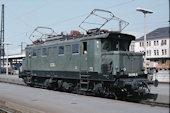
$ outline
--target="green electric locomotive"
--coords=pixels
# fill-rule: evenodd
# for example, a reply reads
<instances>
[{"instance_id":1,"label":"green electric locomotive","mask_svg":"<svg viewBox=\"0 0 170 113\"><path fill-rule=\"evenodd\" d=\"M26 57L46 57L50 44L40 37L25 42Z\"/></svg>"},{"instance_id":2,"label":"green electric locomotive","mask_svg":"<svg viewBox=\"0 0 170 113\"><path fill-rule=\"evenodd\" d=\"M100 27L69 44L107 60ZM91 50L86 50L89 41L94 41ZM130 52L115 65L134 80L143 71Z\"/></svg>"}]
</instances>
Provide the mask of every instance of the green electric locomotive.
<instances>
[{"instance_id":1,"label":"green electric locomotive","mask_svg":"<svg viewBox=\"0 0 170 113\"><path fill-rule=\"evenodd\" d=\"M32 86L46 88L50 88L58 90L66 91L85 94L88 93L96 95L107 95L117 98L132 96L139 96L149 94L150 90L149 85L153 84L157 87L157 81L154 82L149 80L144 72L143 63L143 57L142 53L129 52L129 47L132 40L135 40L135 37L131 35L122 33L119 31L114 31L104 30L100 28L91 29L86 31L86 34L82 34L77 31L72 31L71 34L67 34L61 33L60 35L52 34L42 34L47 37L44 39L40 38L29 45L25 48L26 56L23 60L22 71L20 71L19 77L23 79L26 84ZM91 12L97 16L96 12L99 11L112 14L112 18L117 18L120 22L124 22L124 21L114 16L111 12L103 10L96 9ZM111 18L106 18L105 17L106 21L111 20ZM35 31L37 30L43 27L38 27ZM83 21L82 24L83 24L87 21Z\"/></svg>"}]
</instances>

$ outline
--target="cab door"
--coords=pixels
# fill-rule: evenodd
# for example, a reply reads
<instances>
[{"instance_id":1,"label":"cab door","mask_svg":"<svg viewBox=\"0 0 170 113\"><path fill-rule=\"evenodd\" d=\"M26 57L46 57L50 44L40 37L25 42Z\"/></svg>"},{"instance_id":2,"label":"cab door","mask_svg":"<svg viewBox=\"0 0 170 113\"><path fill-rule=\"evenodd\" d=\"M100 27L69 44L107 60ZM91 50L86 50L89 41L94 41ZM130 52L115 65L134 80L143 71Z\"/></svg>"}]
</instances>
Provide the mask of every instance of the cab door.
<instances>
[{"instance_id":1,"label":"cab door","mask_svg":"<svg viewBox=\"0 0 170 113\"><path fill-rule=\"evenodd\" d=\"M31 49L29 49L31 48L27 49L27 70L30 70L31 72L31 55L32 57L31 53Z\"/></svg>"},{"instance_id":2,"label":"cab door","mask_svg":"<svg viewBox=\"0 0 170 113\"><path fill-rule=\"evenodd\" d=\"M87 41L83 41L81 44L81 50L80 57L81 55L80 60L80 71L83 72L88 73L88 52Z\"/></svg>"}]
</instances>

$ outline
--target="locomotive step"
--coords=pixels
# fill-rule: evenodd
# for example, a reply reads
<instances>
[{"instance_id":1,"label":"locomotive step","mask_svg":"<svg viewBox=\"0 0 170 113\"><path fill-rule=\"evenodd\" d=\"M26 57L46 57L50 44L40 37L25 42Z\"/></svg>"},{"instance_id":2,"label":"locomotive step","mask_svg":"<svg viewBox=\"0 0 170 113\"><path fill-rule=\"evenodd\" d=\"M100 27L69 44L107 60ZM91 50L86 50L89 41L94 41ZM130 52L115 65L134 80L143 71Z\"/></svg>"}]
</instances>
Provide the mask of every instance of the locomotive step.
<instances>
[{"instance_id":1,"label":"locomotive step","mask_svg":"<svg viewBox=\"0 0 170 113\"><path fill-rule=\"evenodd\" d=\"M80 77L89 77L91 75L80 75Z\"/></svg>"},{"instance_id":2,"label":"locomotive step","mask_svg":"<svg viewBox=\"0 0 170 113\"><path fill-rule=\"evenodd\" d=\"M89 89L85 88L80 88L81 91L87 91Z\"/></svg>"},{"instance_id":3,"label":"locomotive step","mask_svg":"<svg viewBox=\"0 0 170 113\"><path fill-rule=\"evenodd\" d=\"M25 83L30 84L32 83L28 81L28 82Z\"/></svg>"},{"instance_id":4,"label":"locomotive step","mask_svg":"<svg viewBox=\"0 0 170 113\"><path fill-rule=\"evenodd\" d=\"M27 71L26 74L30 75L32 73L29 71Z\"/></svg>"},{"instance_id":5,"label":"locomotive step","mask_svg":"<svg viewBox=\"0 0 170 113\"><path fill-rule=\"evenodd\" d=\"M83 81L79 83L84 84L89 84L89 80L88 82L83 82Z\"/></svg>"}]
</instances>

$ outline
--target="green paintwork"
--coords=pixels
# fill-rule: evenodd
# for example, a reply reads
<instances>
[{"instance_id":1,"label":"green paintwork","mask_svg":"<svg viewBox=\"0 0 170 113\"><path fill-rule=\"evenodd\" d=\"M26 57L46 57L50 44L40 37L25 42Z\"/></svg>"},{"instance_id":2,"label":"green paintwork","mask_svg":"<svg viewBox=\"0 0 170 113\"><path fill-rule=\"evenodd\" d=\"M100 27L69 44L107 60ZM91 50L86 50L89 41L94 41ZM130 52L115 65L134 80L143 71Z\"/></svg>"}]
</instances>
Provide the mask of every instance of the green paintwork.
<instances>
[{"instance_id":1,"label":"green paintwork","mask_svg":"<svg viewBox=\"0 0 170 113\"><path fill-rule=\"evenodd\" d=\"M122 68L126 68L126 71L121 74L135 73L142 74L142 54L126 51L111 51L103 50L102 47L102 42L101 40L105 39L106 41L108 37L105 37L101 38L86 38L82 40L83 39L77 39L70 41L64 41L61 43L57 43L60 41L52 41L46 42L42 44L37 44L28 45L26 48L26 57L24 61L23 62L23 70L34 70L55 71L63 71L82 72L95 72L102 73L101 66L104 61L108 60L112 61L112 75L116 75L120 70ZM72 53L72 45L75 44L79 44L79 53ZM87 42L87 54L83 54L83 42ZM129 40L122 43L129 44L132 39L129 39L128 38L132 35L127 35L127 37L124 33L123 38L127 38ZM64 54L60 54L58 53L59 49L59 46L64 46ZM48 51L47 55L43 56L42 53L42 49L46 47ZM117 39L116 38L114 34L109 37L113 41ZM33 56L33 51L36 50L36 56Z\"/></svg>"}]
</instances>

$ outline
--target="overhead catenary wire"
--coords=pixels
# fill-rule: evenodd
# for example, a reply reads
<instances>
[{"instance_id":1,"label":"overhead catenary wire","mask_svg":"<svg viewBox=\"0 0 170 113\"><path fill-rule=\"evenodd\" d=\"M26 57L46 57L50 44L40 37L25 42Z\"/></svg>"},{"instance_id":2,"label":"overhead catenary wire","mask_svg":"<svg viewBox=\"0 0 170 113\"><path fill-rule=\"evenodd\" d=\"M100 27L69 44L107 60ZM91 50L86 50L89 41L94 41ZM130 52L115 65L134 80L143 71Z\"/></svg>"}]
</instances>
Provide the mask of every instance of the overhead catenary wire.
<instances>
[{"instance_id":1,"label":"overhead catenary wire","mask_svg":"<svg viewBox=\"0 0 170 113\"><path fill-rule=\"evenodd\" d=\"M89 13L85 13L83 14L69 18L64 20L49 24L46 26L52 26L65 23L66 22L70 21L75 20L82 17L87 15ZM137 0L127 0L129 1L125 1L114 5L103 8L104 9L111 9L112 8L121 6L129 4L134 2ZM32 14L30 13L35 13L35 11L40 9L45 6L47 5L41 5L40 8L33 9L24 15ZM22 21L20 21L24 23L22 24L25 24L26 27L28 24ZM30 31L26 31L25 33L31 32L33 30L28 30ZM17 37L15 36L17 35L13 35L9 37L14 37L12 36ZM15 15L15 12L12 14ZM17 34L18 37L20 35L18 34ZM20 33L23 34L23 33L24 32ZM19 17L21 16L16 16Z\"/></svg>"},{"instance_id":2,"label":"overhead catenary wire","mask_svg":"<svg viewBox=\"0 0 170 113\"><path fill-rule=\"evenodd\" d=\"M121 6L126 5L135 1L137 0L130 0L128 1L117 4L116 4L112 6L107 7L104 9L111 9L112 8Z\"/></svg>"},{"instance_id":3,"label":"overhead catenary wire","mask_svg":"<svg viewBox=\"0 0 170 113\"><path fill-rule=\"evenodd\" d=\"M48 26L56 25L57 24L61 24L72 20L77 19L84 16L88 15L88 13L84 13L84 14L73 17L69 18L65 20L62 20L62 21L50 24ZM131 3L137 0L130 0L128 1L117 4L107 7L103 8L104 9L110 9L116 7L117 7Z\"/></svg>"},{"instance_id":4,"label":"overhead catenary wire","mask_svg":"<svg viewBox=\"0 0 170 113\"><path fill-rule=\"evenodd\" d=\"M8 7L6 8L10 9L11 14L16 18L15 20L19 19L20 21L21 22L27 27L30 25L28 24L22 20L22 17L25 15L31 14L31 13L35 13L35 11L36 11L47 5L46 2L44 4L39 7L38 7L34 9L32 9L26 13L23 13L25 14L21 16L16 15L16 13ZM46 25L48 26L52 26L65 23L66 22L80 18L87 15L89 13L86 13L73 17L60 21ZM105 9L110 9L116 7L117 7L131 3L135 1L136 0L130 0L128 1L122 2L118 4L115 4L115 5L104 8ZM17 35L14 35L15 36L19 36L19 34L15 34ZM28 33L28 31L24 32L27 33ZM11 36L9 37L13 37L13 35ZM30 30L29 32L31 32ZM22 32L21 34L23 34Z\"/></svg>"}]
</instances>

